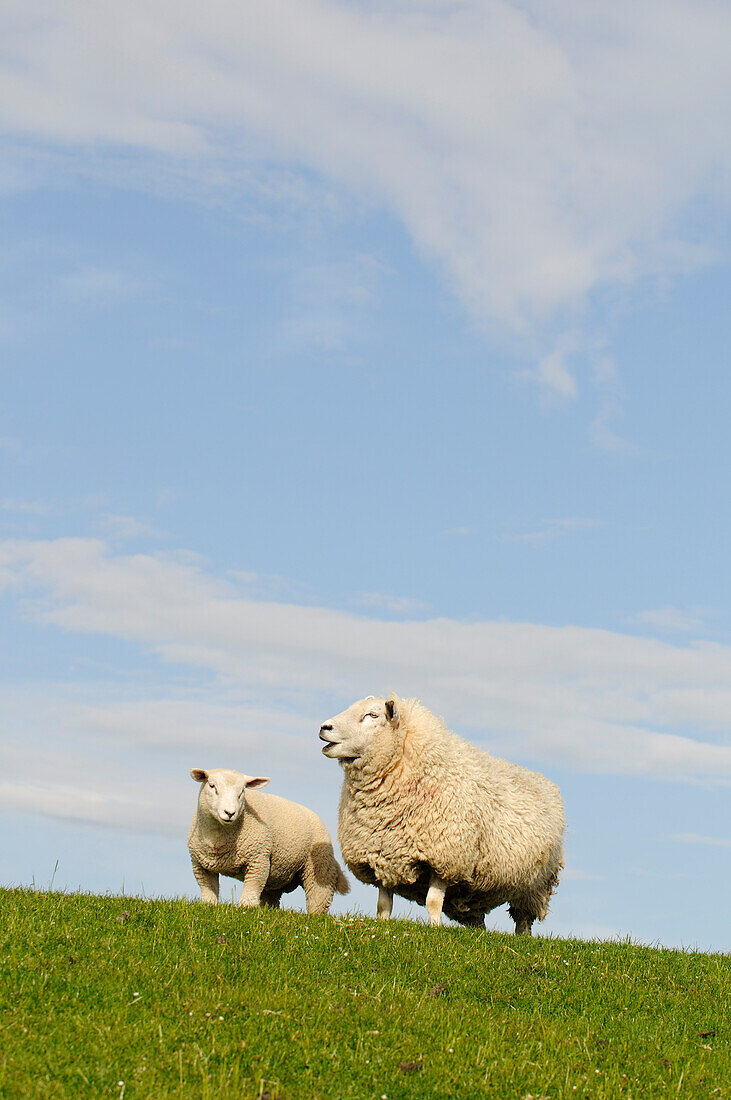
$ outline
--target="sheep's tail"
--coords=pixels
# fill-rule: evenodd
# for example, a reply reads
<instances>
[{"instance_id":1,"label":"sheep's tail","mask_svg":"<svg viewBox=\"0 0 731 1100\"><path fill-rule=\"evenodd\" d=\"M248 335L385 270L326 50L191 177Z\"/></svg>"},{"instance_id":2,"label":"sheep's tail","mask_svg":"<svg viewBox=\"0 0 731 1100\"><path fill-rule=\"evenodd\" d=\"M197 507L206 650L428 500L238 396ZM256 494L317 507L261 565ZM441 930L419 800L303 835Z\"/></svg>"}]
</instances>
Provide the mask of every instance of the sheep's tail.
<instances>
[{"instance_id":1,"label":"sheep's tail","mask_svg":"<svg viewBox=\"0 0 731 1100\"><path fill-rule=\"evenodd\" d=\"M335 889L338 894L343 895L347 895L350 890L350 885L340 865L335 860L335 866L337 874Z\"/></svg>"}]
</instances>

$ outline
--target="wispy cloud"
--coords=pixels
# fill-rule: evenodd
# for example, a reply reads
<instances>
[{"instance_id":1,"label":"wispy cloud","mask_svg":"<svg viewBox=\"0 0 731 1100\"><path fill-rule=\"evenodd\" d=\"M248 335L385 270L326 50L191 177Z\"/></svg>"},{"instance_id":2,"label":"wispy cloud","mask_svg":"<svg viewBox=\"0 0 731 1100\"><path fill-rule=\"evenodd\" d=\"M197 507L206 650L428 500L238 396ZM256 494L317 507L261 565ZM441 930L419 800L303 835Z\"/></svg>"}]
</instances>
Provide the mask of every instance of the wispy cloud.
<instances>
[{"instance_id":1,"label":"wispy cloud","mask_svg":"<svg viewBox=\"0 0 731 1100\"><path fill-rule=\"evenodd\" d=\"M440 532L441 535L447 537L464 537L473 534L473 528L466 526L458 526L446 529Z\"/></svg>"},{"instance_id":2,"label":"wispy cloud","mask_svg":"<svg viewBox=\"0 0 731 1100\"><path fill-rule=\"evenodd\" d=\"M568 865L562 872L562 879L578 881L604 881L606 876L588 872L581 869Z\"/></svg>"},{"instance_id":3,"label":"wispy cloud","mask_svg":"<svg viewBox=\"0 0 731 1100\"><path fill-rule=\"evenodd\" d=\"M290 601L299 603L310 604L314 601L313 593L310 587L292 578L276 574L239 570L229 570L226 576L235 582L238 593L243 594L249 599L260 600Z\"/></svg>"},{"instance_id":4,"label":"wispy cloud","mask_svg":"<svg viewBox=\"0 0 731 1100\"><path fill-rule=\"evenodd\" d=\"M273 350L312 349L323 353L352 355L352 347L368 333L367 321L376 302L381 281L386 273L384 265L373 256L361 253L337 260L328 261L298 269L290 278L289 290L290 298L285 319L281 326L279 347L275 344Z\"/></svg>"},{"instance_id":5,"label":"wispy cloud","mask_svg":"<svg viewBox=\"0 0 731 1100\"><path fill-rule=\"evenodd\" d=\"M406 597L402 597L373 592L366 592L357 597L353 602L358 605L365 607L380 608L384 610L403 615L416 614L425 610L426 606L422 601Z\"/></svg>"},{"instance_id":6,"label":"wispy cloud","mask_svg":"<svg viewBox=\"0 0 731 1100\"><path fill-rule=\"evenodd\" d=\"M697 633L707 629L709 618L715 617L715 613L706 608L699 608L681 609L670 606L661 608L646 610L637 613L630 618L628 622L645 626L650 626L666 631L685 633Z\"/></svg>"},{"instance_id":7,"label":"wispy cloud","mask_svg":"<svg viewBox=\"0 0 731 1100\"><path fill-rule=\"evenodd\" d=\"M533 528L525 531L504 534L500 537L505 541L536 543L549 542L561 537L591 530L600 526L600 520L584 517L563 517L565 518L545 519Z\"/></svg>"},{"instance_id":8,"label":"wispy cloud","mask_svg":"<svg viewBox=\"0 0 731 1100\"><path fill-rule=\"evenodd\" d=\"M58 284L64 297L76 303L87 303L97 305L104 305L122 300L148 292L153 285L152 281L130 272L96 264L85 264L59 277Z\"/></svg>"},{"instance_id":9,"label":"wispy cloud","mask_svg":"<svg viewBox=\"0 0 731 1100\"><path fill-rule=\"evenodd\" d=\"M718 847L726 847L731 848L731 838L722 838L706 836L692 833L680 833L670 837L671 840L687 843Z\"/></svg>"},{"instance_id":10,"label":"wispy cloud","mask_svg":"<svg viewBox=\"0 0 731 1100\"><path fill-rule=\"evenodd\" d=\"M191 767L235 766L253 773L264 773L276 759L275 793L294 793L306 775L309 805L316 804L329 784L317 743L318 715L250 704L222 689L193 691L179 688L164 695L151 695L138 684L136 699L124 685L96 681L85 685L43 684L26 691L5 687L2 691L4 735L0 751L0 794L5 808L47 817L180 837L184 832L194 805L194 793L188 774Z\"/></svg>"},{"instance_id":11,"label":"wispy cloud","mask_svg":"<svg viewBox=\"0 0 731 1100\"><path fill-rule=\"evenodd\" d=\"M355 195L380 202L402 221L422 253L436 261L470 312L523 331L578 306L601 284L625 285L643 276L681 271L708 259L701 230L681 238L682 214L698 194L726 204L730 196L731 154L726 137L731 119L731 12L714 2L648 0L640 5L605 5L588 10L571 0L560 4L481 2L366 7L325 0L289 0L267 5L214 0L213 10L181 0L173 24L164 0L129 0L122 25L109 7L20 0L5 5L4 56L0 77L3 129L23 144L76 150L75 171L84 155L92 171L100 150L134 149L148 176L200 164L237 185L268 163L293 180L312 170ZM574 384L565 361L548 358L543 367L544 381L570 397Z\"/></svg>"},{"instance_id":12,"label":"wispy cloud","mask_svg":"<svg viewBox=\"0 0 731 1100\"><path fill-rule=\"evenodd\" d=\"M589 438L591 442L597 449L620 455L636 455L640 453L640 449L636 444L622 436L615 428L615 423L621 415L621 410L616 402L612 400L602 400L600 408L589 425Z\"/></svg>"},{"instance_id":13,"label":"wispy cloud","mask_svg":"<svg viewBox=\"0 0 731 1100\"><path fill-rule=\"evenodd\" d=\"M159 539L165 537L165 533L148 523L132 516L117 514L108 514L101 517L96 521L94 526L113 540L122 541L144 538Z\"/></svg>"},{"instance_id":14,"label":"wispy cloud","mask_svg":"<svg viewBox=\"0 0 731 1100\"><path fill-rule=\"evenodd\" d=\"M618 369L615 363L601 345L591 356L593 380L595 384L599 400L599 406L589 427L589 438L593 445L599 449L617 454L635 455L640 453L640 448L618 432L616 426L621 420L624 414L624 393Z\"/></svg>"},{"instance_id":15,"label":"wispy cloud","mask_svg":"<svg viewBox=\"0 0 731 1100\"><path fill-rule=\"evenodd\" d=\"M45 517L57 514L56 506L47 501L31 500L24 500L16 498L5 498L0 503L0 508L4 511L39 517Z\"/></svg>"},{"instance_id":16,"label":"wispy cloud","mask_svg":"<svg viewBox=\"0 0 731 1100\"><path fill-rule=\"evenodd\" d=\"M205 684L213 673L220 688L268 700L277 707L318 717L361 695L395 688L405 694L417 694L453 724L500 750L587 771L715 783L731 783L731 748L726 735L731 725L731 647L709 644L678 647L650 639L591 629L502 622L463 623L451 620L388 621L318 607L243 598L235 583L207 572L201 564L182 555L115 555L101 542L84 538L0 543L0 565L7 583L33 597L27 611L39 622L80 633L97 633L127 639L172 665L199 671Z\"/></svg>"},{"instance_id":17,"label":"wispy cloud","mask_svg":"<svg viewBox=\"0 0 731 1100\"><path fill-rule=\"evenodd\" d=\"M577 343L575 337L571 335L563 338L557 347L552 351L541 358L536 369L536 377L545 395L552 399L572 399L577 396L578 388L575 376L569 366L569 357L577 351Z\"/></svg>"}]
</instances>

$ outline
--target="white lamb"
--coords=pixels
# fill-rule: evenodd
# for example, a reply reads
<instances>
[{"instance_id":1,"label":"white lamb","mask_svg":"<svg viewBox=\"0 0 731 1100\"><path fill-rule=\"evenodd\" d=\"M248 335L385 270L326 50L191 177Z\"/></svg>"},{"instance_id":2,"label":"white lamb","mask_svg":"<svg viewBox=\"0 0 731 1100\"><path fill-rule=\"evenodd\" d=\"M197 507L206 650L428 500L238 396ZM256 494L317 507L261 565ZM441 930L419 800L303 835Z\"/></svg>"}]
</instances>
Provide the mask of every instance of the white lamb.
<instances>
[{"instance_id":1,"label":"white lamb","mask_svg":"<svg viewBox=\"0 0 731 1100\"><path fill-rule=\"evenodd\" d=\"M442 913L463 924L483 926L485 913L508 901L516 933L530 934L533 920L544 920L563 862L564 809L558 788L543 776L483 752L453 733L417 699L370 697L354 704L321 726L322 753L342 764L344 779L340 803L338 837L346 864L360 881L379 886L377 916L387 919L391 914L394 893L425 905L432 925L440 925Z\"/></svg>"},{"instance_id":2,"label":"white lamb","mask_svg":"<svg viewBox=\"0 0 731 1100\"><path fill-rule=\"evenodd\" d=\"M350 886L334 856L329 833L320 818L311 809L277 796L254 792L269 782L269 778L251 777L236 771L193 769L190 776L200 784L197 809L187 838L195 877L201 889L201 902L217 904L220 874L243 881L239 905L279 907L282 894L304 886L308 913L325 914L329 909L334 893L347 894Z\"/></svg>"}]
</instances>

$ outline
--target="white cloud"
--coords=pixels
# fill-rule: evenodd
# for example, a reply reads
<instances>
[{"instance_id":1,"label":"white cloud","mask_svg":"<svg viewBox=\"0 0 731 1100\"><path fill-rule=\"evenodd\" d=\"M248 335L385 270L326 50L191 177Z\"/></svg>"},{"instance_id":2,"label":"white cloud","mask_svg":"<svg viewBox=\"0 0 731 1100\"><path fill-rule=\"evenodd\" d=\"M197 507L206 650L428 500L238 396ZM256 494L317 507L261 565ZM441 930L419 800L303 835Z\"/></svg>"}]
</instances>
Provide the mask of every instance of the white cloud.
<instances>
[{"instance_id":1,"label":"white cloud","mask_svg":"<svg viewBox=\"0 0 731 1100\"><path fill-rule=\"evenodd\" d=\"M640 450L638 446L618 433L613 426L616 419L622 415L622 409L616 401L604 399L589 428L589 438L594 446L601 450L617 454L634 455L638 454Z\"/></svg>"},{"instance_id":2,"label":"white cloud","mask_svg":"<svg viewBox=\"0 0 731 1100\"><path fill-rule=\"evenodd\" d=\"M375 257L365 254L357 254L343 259L306 266L296 271L291 280L288 313L283 324L279 342L269 353L303 347L316 348L323 353L352 354L352 346L365 335L372 306L377 296L380 281L387 269Z\"/></svg>"},{"instance_id":3,"label":"white cloud","mask_svg":"<svg viewBox=\"0 0 731 1100\"><path fill-rule=\"evenodd\" d=\"M731 847L731 838L722 838L712 837L691 833L674 834L671 839L677 841L686 843L699 844L708 846Z\"/></svg>"},{"instance_id":4,"label":"white cloud","mask_svg":"<svg viewBox=\"0 0 731 1100\"><path fill-rule=\"evenodd\" d=\"M473 313L522 330L578 305L601 284L626 284L644 275L687 270L710 257L701 235L683 238L683 213L697 197L727 203L731 184L731 66L731 11L721 0L651 0L600 5L479 0L453 5L417 3L364 6L326 0L273 0L266 4L213 0L205 8L191 0L128 0L122 20L113 4L78 5L71 0L13 0L5 4L0 85L1 125L12 138L81 150L92 171L102 149L134 149L169 174L176 168L235 184L269 164L284 174L300 165L384 206L403 222L422 252L442 265L448 281ZM545 381L569 395L573 384L565 363L544 361Z\"/></svg>"},{"instance_id":5,"label":"white cloud","mask_svg":"<svg viewBox=\"0 0 731 1100\"><path fill-rule=\"evenodd\" d=\"M135 517L119 514L107 514L96 521L95 527L106 533L108 537L121 541L143 538L152 538L156 539L164 537L164 533L147 523Z\"/></svg>"},{"instance_id":6,"label":"white cloud","mask_svg":"<svg viewBox=\"0 0 731 1100\"><path fill-rule=\"evenodd\" d=\"M589 881L604 881L606 876L588 872L578 868L568 865L562 872L561 876L562 880Z\"/></svg>"},{"instance_id":7,"label":"white cloud","mask_svg":"<svg viewBox=\"0 0 731 1100\"><path fill-rule=\"evenodd\" d=\"M636 444L620 435L615 426L624 416L624 392L616 365L600 343L598 347L589 352L593 368L592 373L599 397L599 408L589 428L589 439L599 449L617 454L633 455L639 453L640 449Z\"/></svg>"},{"instance_id":8,"label":"white cloud","mask_svg":"<svg viewBox=\"0 0 731 1100\"><path fill-rule=\"evenodd\" d=\"M731 725L731 647L707 643L678 647L650 639L591 629L504 622L467 623L445 619L411 622L383 621L324 608L253 600L182 555L113 555L100 541L84 539L0 543L0 564L9 582L33 599L25 607L37 621L72 631L104 634L134 642L170 663L216 676L218 689L274 710L307 715L313 729L325 717L360 695L392 689L421 696L452 725L504 754L584 771L717 783L731 782L731 749L727 732ZM178 706L182 730L185 707Z\"/></svg>"},{"instance_id":9,"label":"white cloud","mask_svg":"<svg viewBox=\"0 0 731 1100\"><path fill-rule=\"evenodd\" d=\"M441 535L447 537L465 537L473 534L473 529L468 526L459 526L447 529L440 532Z\"/></svg>"},{"instance_id":10,"label":"white cloud","mask_svg":"<svg viewBox=\"0 0 731 1100\"><path fill-rule=\"evenodd\" d=\"M196 798L189 774L190 767L233 766L259 775L276 763L273 793L295 794L305 782L310 802L317 804L331 772L317 750L318 716L253 705L218 689L178 690L165 696L150 695L146 687L92 682L85 684L40 684L32 690L4 689L2 693L4 736L0 751L0 796L6 808L45 817L55 817L175 836L184 835Z\"/></svg>"},{"instance_id":11,"label":"white cloud","mask_svg":"<svg viewBox=\"0 0 731 1100\"><path fill-rule=\"evenodd\" d=\"M593 529L600 525L598 520L585 517L562 517L564 518L547 519L543 521L536 527L530 530L502 536L505 541L513 541L533 543L540 543L552 541L560 537Z\"/></svg>"},{"instance_id":12,"label":"white cloud","mask_svg":"<svg viewBox=\"0 0 731 1100\"><path fill-rule=\"evenodd\" d=\"M536 375L537 379L545 394L552 398L567 399L575 398L578 392L576 378L569 368L568 359L576 350L576 344L574 339L565 338L552 352L541 358L538 364Z\"/></svg>"},{"instance_id":13,"label":"white cloud","mask_svg":"<svg viewBox=\"0 0 731 1100\"><path fill-rule=\"evenodd\" d=\"M5 498L0 503L0 510L39 517L47 517L57 513L57 507L45 501L27 501L15 498Z\"/></svg>"},{"instance_id":14,"label":"white cloud","mask_svg":"<svg viewBox=\"0 0 731 1100\"><path fill-rule=\"evenodd\" d=\"M630 622L655 627L663 631L690 633L698 633L706 629L709 611L703 608L695 608L684 610L669 606L661 608L641 611L631 617Z\"/></svg>"},{"instance_id":15,"label":"white cloud","mask_svg":"<svg viewBox=\"0 0 731 1100\"><path fill-rule=\"evenodd\" d=\"M362 594L353 602L364 607L378 608L398 614L405 615L423 612L426 606L421 600L373 592L367 592Z\"/></svg>"},{"instance_id":16,"label":"white cloud","mask_svg":"<svg viewBox=\"0 0 731 1100\"><path fill-rule=\"evenodd\" d=\"M82 822L179 836L189 814L184 811L174 778L152 775L146 768L147 782L141 780L140 770L106 762L96 753L71 751L44 744L41 752L26 743L6 741L0 747L2 774L0 781L0 798L5 808L42 817L62 818Z\"/></svg>"},{"instance_id":17,"label":"white cloud","mask_svg":"<svg viewBox=\"0 0 731 1100\"><path fill-rule=\"evenodd\" d=\"M153 284L148 280L122 270L98 264L86 263L59 277L59 286L64 296L75 303L86 303L100 305L106 305L148 292Z\"/></svg>"}]
</instances>

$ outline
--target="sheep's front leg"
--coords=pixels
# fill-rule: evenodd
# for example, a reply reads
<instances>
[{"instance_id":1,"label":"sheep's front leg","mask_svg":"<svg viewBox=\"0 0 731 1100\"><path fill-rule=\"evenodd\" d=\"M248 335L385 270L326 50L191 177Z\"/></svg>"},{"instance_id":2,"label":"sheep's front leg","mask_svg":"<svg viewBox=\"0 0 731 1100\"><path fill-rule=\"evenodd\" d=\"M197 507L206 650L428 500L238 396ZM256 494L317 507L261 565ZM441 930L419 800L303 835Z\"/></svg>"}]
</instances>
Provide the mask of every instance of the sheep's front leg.
<instances>
[{"instance_id":1,"label":"sheep's front leg","mask_svg":"<svg viewBox=\"0 0 731 1100\"><path fill-rule=\"evenodd\" d=\"M199 863L193 859L192 864L194 876L200 887L201 891L201 902L209 904L217 904L219 897L219 874L214 872L210 872Z\"/></svg>"},{"instance_id":2,"label":"sheep's front leg","mask_svg":"<svg viewBox=\"0 0 731 1100\"><path fill-rule=\"evenodd\" d=\"M388 920L391 916L393 904L393 890L390 890L383 886L379 886L379 893L377 905L377 918L383 920Z\"/></svg>"},{"instance_id":3,"label":"sheep's front leg","mask_svg":"<svg viewBox=\"0 0 731 1100\"><path fill-rule=\"evenodd\" d=\"M431 926L440 926L442 922L442 912L447 883L436 875L432 873L426 899L426 907Z\"/></svg>"},{"instance_id":4,"label":"sheep's front leg","mask_svg":"<svg viewBox=\"0 0 731 1100\"><path fill-rule=\"evenodd\" d=\"M266 859L262 859L249 863L244 872L242 889L238 904L243 907L254 907L259 906L262 893L266 886L270 871L270 860L267 856Z\"/></svg>"}]
</instances>

